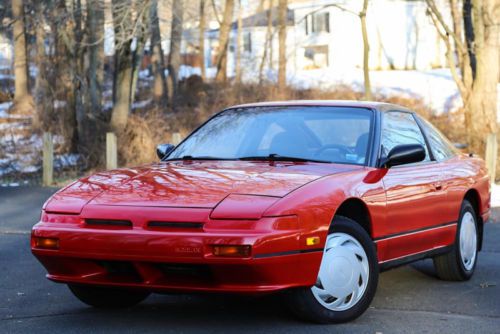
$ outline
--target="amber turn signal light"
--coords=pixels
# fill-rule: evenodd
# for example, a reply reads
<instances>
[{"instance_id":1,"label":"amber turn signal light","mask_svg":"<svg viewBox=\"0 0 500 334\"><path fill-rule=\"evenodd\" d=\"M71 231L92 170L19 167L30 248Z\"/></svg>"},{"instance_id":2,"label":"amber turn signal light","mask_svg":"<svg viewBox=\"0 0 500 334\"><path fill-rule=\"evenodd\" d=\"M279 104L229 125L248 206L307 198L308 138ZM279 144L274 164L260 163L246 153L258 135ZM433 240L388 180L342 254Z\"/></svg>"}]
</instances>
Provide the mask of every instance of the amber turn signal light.
<instances>
[{"instance_id":1,"label":"amber turn signal light","mask_svg":"<svg viewBox=\"0 0 500 334\"><path fill-rule=\"evenodd\" d=\"M217 256L226 257L249 257L251 253L251 246L249 245L215 245L217 246L213 246L213 255Z\"/></svg>"},{"instance_id":2,"label":"amber turn signal light","mask_svg":"<svg viewBox=\"0 0 500 334\"><path fill-rule=\"evenodd\" d=\"M318 245L320 242L320 237L315 236L313 237L308 237L306 240L306 245L309 246Z\"/></svg>"},{"instance_id":3,"label":"amber turn signal light","mask_svg":"<svg viewBox=\"0 0 500 334\"><path fill-rule=\"evenodd\" d=\"M33 243L35 248L46 249L59 249L59 239L55 238L39 237L33 237Z\"/></svg>"}]
</instances>

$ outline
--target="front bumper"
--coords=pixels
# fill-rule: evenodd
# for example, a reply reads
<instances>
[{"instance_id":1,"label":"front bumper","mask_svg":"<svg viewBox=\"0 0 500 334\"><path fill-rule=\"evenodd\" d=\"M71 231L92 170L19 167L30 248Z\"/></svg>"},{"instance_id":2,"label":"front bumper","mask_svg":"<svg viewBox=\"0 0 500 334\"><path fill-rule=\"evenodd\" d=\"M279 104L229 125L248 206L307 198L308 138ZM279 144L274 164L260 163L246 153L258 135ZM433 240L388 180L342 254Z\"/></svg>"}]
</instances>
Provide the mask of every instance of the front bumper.
<instances>
[{"instance_id":1,"label":"front bumper","mask_svg":"<svg viewBox=\"0 0 500 334\"><path fill-rule=\"evenodd\" d=\"M314 285L322 255L322 249L301 245L301 235L296 216L264 218L256 221L206 221L201 229L197 230L171 228L162 230L145 228L143 224L134 221L133 227L126 229L114 226L105 227L87 226L82 218L71 217L66 220L58 215L57 219L46 219L33 227L32 236L59 239L59 250L36 248L32 242L32 252L48 271L47 277L55 282L138 288L153 291L215 291L248 293L276 291L293 287ZM248 245L252 247L250 256L242 258L214 256L213 245Z\"/></svg>"}]
</instances>

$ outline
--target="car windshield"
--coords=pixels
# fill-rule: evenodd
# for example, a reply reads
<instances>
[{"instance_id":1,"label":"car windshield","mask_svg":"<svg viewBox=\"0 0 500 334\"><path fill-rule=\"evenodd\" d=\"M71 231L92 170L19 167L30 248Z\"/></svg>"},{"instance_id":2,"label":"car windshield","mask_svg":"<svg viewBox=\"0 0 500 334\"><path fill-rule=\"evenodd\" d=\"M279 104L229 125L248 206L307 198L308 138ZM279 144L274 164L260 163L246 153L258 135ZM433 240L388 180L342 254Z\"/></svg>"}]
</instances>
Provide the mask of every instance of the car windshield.
<instances>
[{"instance_id":1,"label":"car windshield","mask_svg":"<svg viewBox=\"0 0 500 334\"><path fill-rule=\"evenodd\" d=\"M288 106L284 107L252 107L229 109L215 116L192 134L168 156L167 160L183 159L274 160L307 161L342 163L364 165L367 160L369 139L371 135L373 112L365 108L320 106Z\"/></svg>"}]
</instances>

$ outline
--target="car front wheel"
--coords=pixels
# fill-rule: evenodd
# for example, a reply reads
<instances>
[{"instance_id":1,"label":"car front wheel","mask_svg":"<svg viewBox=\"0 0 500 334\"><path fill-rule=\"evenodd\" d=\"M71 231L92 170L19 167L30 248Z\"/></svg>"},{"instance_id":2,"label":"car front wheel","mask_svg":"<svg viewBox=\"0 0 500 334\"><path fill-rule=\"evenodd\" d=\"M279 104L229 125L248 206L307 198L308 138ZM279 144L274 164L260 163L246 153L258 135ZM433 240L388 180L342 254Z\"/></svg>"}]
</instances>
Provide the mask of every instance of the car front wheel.
<instances>
[{"instance_id":1,"label":"car front wheel","mask_svg":"<svg viewBox=\"0 0 500 334\"><path fill-rule=\"evenodd\" d=\"M335 217L325 244L324 252L315 286L292 290L289 294L290 298L290 306L293 312L300 317L319 323L339 323L353 320L362 314L369 306L375 294L378 281L378 266L375 247L368 233L358 224L349 218L337 216Z\"/></svg>"},{"instance_id":2,"label":"car front wheel","mask_svg":"<svg viewBox=\"0 0 500 334\"><path fill-rule=\"evenodd\" d=\"M68 286L70 290L79 300L88 305L99 308L124 308L133 306L139 303L148 297L150 293L146 291L128 290L113 288L97 287L93 286L77 285L70 284Z\"/></svg>"}]
</instances>

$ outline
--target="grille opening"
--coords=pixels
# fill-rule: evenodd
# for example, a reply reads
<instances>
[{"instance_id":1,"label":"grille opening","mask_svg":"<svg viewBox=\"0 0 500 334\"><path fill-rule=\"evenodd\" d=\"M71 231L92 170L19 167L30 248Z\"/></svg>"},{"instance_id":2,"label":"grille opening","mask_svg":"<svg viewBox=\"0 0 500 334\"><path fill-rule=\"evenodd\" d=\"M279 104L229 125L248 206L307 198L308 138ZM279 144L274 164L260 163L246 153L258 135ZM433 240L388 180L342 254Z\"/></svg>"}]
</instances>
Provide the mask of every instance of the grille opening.
<instances>
[{"instance_id":1,"label":"grille opening","mask_svg":"<svg viewBox=\"0 0 500 334\"><path fill-rule=\"evenodd\" d=\"M128 280L136 282L141 282L142 278L135 268L131 262L123 261L115 261L101 260L95 262L106 270L107 274L113 277L119 278L122 280Z\"/></svg>"},{"instance_id":2,"label":"grille opening","mask_svg":"<svg viewBox=\"0 0 500 334\"><path fill-rule=\"evenodd\" d=\"M148 227L153 228L170 228L191 229L200 229L203 227L203 223L193 222L173 222L155 221L151 221L148 223Z\"/></svg>"},{"instance_id":3,"label":"grille opening","mask_svg":"<svg viewBox=\"0 0 500 334\"><path fill-rule=\"evenodd\" d=\"M170 283L178 283L183 284L196 283L200 282L204 284L213 281L213 276L209 266L208 265L190 264L181 264L159 263L155 263L156 268L160 270L164 276L164 280Z\"/></svg>"},{"instance_id":4,"label":"grille opening","mask_svg":"<svg viewBox=\"0 0 500 334\"><path fill-rule=\"evenodd\" d=\"M96 219L86 219L85 221L86 225L97 226L105 226L124 227L132 227L132 222L127 220L116 220Z\"/></svg>"}]
</instances>

